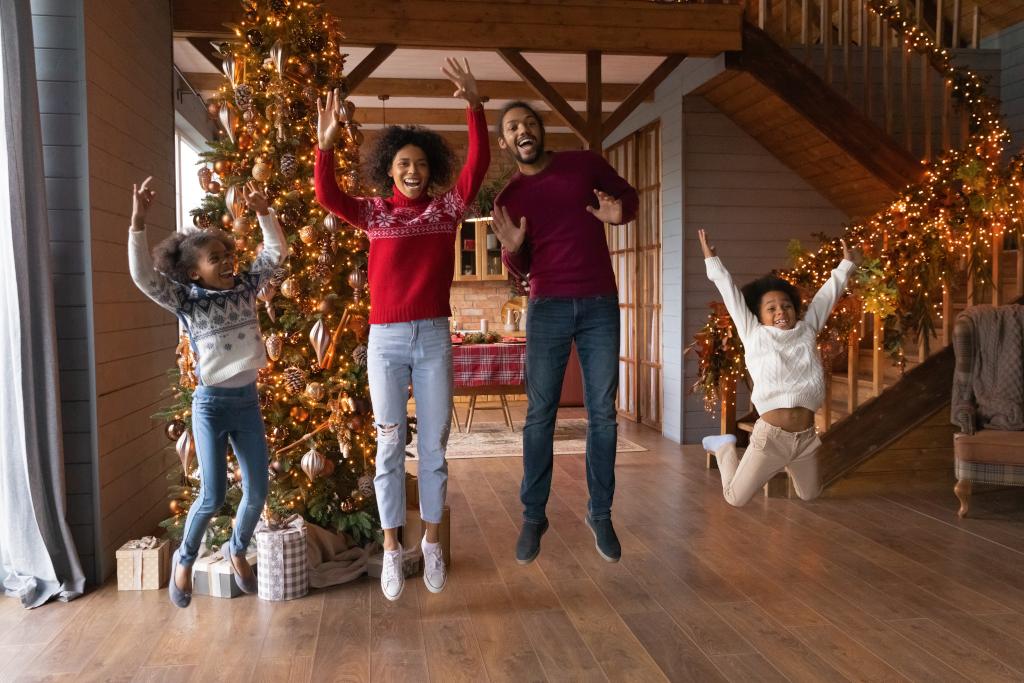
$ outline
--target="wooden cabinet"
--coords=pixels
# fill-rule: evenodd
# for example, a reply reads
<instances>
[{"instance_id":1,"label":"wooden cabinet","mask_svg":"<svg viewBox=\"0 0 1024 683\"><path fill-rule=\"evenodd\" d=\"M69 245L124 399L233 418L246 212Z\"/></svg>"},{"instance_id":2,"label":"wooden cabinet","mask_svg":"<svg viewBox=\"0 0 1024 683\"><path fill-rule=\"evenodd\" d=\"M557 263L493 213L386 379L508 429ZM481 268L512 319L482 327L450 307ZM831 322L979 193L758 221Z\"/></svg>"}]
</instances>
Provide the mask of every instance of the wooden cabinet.
<instances>
[{"instance_id":1,"label":"wooden cabinet","mask_svg":"<svg viewBox=\"0 0 1024 683\"><path fill-rule=\"evenodd\" d=\"M501 260L501 245L491 229L492 218L478 218L463 221L459 228L454 247L455 251L455 281L501 281L507 279L507 271Z\"/></svg>"}]
</instances>

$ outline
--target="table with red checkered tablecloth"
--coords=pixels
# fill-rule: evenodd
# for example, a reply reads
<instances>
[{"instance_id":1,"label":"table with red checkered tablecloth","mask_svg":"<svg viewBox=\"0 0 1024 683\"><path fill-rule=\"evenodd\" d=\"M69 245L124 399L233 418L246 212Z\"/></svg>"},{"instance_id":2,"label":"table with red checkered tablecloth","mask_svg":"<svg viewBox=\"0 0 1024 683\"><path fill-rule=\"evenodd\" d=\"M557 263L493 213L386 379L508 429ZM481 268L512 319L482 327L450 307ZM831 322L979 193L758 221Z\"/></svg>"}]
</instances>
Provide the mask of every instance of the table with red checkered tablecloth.
<instances>
[{"instance_id":1,"label":"table with red checkered tablecloth","mask_svg":"<svg viewBox=\"0 0 1024 683\"><path fill-rule=\"evenodd\" d=\"M520 394L525 392L525 343L498 343L493 344L470 344L453 346L453 383L455 395L470 396L466 425L467 432L471 430L477 399L480 395L499 395L507 426L514 430L507 399L507 394ZM456 415L456 424L461 429Z\"/></svg>"}]
</instances>

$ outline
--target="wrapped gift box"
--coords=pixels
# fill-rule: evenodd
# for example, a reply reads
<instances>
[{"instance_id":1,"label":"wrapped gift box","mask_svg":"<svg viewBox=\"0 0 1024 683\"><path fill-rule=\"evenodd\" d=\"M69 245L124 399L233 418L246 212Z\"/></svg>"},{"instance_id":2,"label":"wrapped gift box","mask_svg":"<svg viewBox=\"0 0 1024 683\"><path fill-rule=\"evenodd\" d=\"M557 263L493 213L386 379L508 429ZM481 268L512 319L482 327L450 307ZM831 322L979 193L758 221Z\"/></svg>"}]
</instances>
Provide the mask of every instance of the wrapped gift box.
<instances>
[{"instance_id":1,"label":"wrapped gift box","mask_svg":"<svg viewBox=\"0 0 1024 683\"><path fill-rule=\"evenodd\" d=\"M279 524L268 524L262 521L255 533L258 555L258 594L260 598L271 601L282 601L303 597L308 591L307 529L301 516L295 515Z\"/></svg>"},{"instance_id":2,"label":"wrapped gift box","mask_svg":"<svg viewBox=\"0 0 1024 683\"><path fill-rule=\"evenodd\" d=\"M220 552L200 556L193 565L192 572L193 594L224 598L233 598L243 594L235 581L230 563ZM246 559L252 567L256 570L258 559L256 548L250 547L246 553Z\"/></svg>"},{"instance_id":3,"label":"wrapped gift box","mask_svg":"<svg viewBox=\"0 0 1024 683\"><path fill-rule=\"evenodd\" d=\"M116 551L118 590L156 590L165 587L168 582L170 565L169 552L170 545L168 540L148 536L141 539L129 541Z\"/></svg>"}]
</instances>

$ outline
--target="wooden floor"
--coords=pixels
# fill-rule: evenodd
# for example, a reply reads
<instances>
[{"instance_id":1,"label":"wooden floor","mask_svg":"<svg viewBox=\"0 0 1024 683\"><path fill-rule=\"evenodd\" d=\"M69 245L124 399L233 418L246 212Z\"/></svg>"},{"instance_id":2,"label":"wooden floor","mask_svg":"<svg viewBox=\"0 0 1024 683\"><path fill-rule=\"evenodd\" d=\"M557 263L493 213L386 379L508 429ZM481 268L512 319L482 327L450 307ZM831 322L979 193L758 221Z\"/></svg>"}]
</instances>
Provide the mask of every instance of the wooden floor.
<instances>
[{"instance_id":1,"label":"wooden floor","mask_svg":"<svg viewBox=\"0 0 1024 683\"><path fill-rule=\"evenodd\" d=\"M1024 679L1024 489L1005 489L975 495L976 519L957 521L951 489L907 495L812 502L757 499L742 510L723 502L717 471L705 471L699 448L677 446L649 430L626 424L622 433L651 451L619 455L614 519L623 545L623 562L610 565L599 558L583 521L587 494L582 456L556 456L549 530L538 562L522 568L512 556L520 512L517 496L521 462L508 458L452 461L450 489L454 565L446 591L435 597L415 578L398 603L387 603L373 579L316 592L291 603L268 603L249 595L232 601L198 597L187 611L170 606L165 592L118 592L112 583L70 604L52 604L28 613L13 600L0 600L0 680L271 681L517 681L567 680L654 681L832 681L837 680L996 681Z\"/></svg>"}]
</instances>

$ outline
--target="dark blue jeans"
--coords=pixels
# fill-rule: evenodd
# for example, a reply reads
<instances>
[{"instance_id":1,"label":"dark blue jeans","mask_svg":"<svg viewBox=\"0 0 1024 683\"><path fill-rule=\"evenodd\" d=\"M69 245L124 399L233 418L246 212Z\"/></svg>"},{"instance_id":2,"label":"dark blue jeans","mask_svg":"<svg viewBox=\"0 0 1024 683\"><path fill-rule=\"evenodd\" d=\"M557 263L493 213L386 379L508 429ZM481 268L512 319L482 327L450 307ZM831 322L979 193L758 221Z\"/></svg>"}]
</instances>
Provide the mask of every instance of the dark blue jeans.
<instances>
[{"instance_id":1,"label":"dark blue jeans","mask_svg":"<svg viewBox=\"0 0 1024 683\"><path fill-rule=\"evenodd\" d=\"M592 519L610 519L615 483L614 469L616 456L617 428L615 402L618 385L620 317L616 295L587 298L540 298L529 301L527 318L526 381L528 405L523 437L524 451L524 474L520 495L526 521L543 522L552 479L554 429L564 376L572 345L575 340L583 374L585 402L589 419L586 449L586 474L590 496L588 511Z\"/></svg>"}]
</instances>

